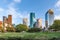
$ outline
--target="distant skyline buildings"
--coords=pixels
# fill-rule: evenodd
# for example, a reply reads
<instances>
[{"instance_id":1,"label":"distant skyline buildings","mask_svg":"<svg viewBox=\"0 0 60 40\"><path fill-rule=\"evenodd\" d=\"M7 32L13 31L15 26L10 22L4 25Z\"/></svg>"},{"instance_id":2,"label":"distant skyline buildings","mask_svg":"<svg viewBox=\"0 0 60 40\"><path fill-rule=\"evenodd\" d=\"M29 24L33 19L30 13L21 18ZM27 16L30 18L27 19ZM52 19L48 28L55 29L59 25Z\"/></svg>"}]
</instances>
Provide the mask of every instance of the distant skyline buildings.
<instances>
[{"instance_id":1,"label":"distant skyline buildings","mask_svg":"<svg viewBox=\"0 0 60 40\"><path fill-rule=\"evenodd\" d=\"M27 25L31 28L33 28L35 26L37 28L43 28L42 22L43 24L42 20L44 19L38 18L36 19L35 13L33 12L31 12L30 15L30 20L29 19L25 17L25 19L24 17L22 21L23 23L21 24ZM47 28L53 24L54 20L54 13L52 9L50 9L46 12L45 17L45 27L47 27ZM13 20L12 15L8 15L8 17L4 16L3 17L3 22L2 20L3 24L3 27L8 27L6 26L12 27L12 18ZM29 22L27 21L31 21L30 22L30 25L28 25ZM16 18L16 20L17 20L17 19Z\"/></svg>"},{"instance_id":2,"label":"distant skyline buildings","mask_svg":"<svg viewBox=\"0 0 60 40\"><path fill-rule=\"evenodd\" d=\"M22 0L18 2L17 3L18 0L15 1L11 0L0 0L0 5L1 3L0 8L0 18L1 22L3 20L2 17L3 16L8 16L9 14L13 16L12 22L13 21L12 23L18 25L16 24L22 23L23 16L24 17L28 18L28 20L30 20L29 16L30 18L29 14L30 16L30 12L35 12L36 14L35 13L36 16L36 20L38 18L42 18L43 23L42 24L44 27L45 25L44 26L45 22L45 16L44 16L46 11L51 8L54 9L55 16L54 19L59 19L60 21L60 9L59 11L60 7L60 3L59 5L60 1L60 0L29 0L25 1L27 0ZM29 21L29 23L28 26L30 23ZM48 3L47 4L47 2L48 2ZM17 19L17 20L16 21L16 19Z\"/></svg>"}]
</instances>

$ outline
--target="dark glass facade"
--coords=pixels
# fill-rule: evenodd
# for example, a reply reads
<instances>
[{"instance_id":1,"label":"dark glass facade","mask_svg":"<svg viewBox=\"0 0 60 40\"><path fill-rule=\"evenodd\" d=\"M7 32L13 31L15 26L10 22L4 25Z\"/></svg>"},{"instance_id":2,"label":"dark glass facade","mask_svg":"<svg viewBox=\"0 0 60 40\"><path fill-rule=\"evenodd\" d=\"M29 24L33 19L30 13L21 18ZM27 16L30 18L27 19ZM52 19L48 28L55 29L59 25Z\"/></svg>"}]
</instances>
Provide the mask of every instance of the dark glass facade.
<instances>
[{"instance_id":1,"label":"dark glass facade","mask_svg":"<svg viewBox=\"0 0 60 40\"><path fill-rule=\"evenodd\" d=\"M35 19L34 21L35 17L35 13L31 12L30 15L30 28L33 28L33 24L35 23Z\"/></svg>"}]
</instances>

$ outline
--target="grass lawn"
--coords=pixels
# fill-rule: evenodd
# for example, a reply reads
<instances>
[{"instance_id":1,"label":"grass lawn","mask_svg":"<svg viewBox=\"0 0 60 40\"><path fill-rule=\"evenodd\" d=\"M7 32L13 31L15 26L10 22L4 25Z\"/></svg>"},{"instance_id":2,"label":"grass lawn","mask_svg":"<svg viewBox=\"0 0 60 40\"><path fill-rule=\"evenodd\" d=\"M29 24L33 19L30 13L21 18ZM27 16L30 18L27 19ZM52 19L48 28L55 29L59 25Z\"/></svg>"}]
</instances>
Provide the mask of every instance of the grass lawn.
<instances>
[{"instance_id":1,"label":"grass lawn","mask_svg":"<svg viewBox=\"0 0 60 40\"><path fill-rule=\"evenodd\" d=\"M47 39L55 37L57 38L60 38L60 32L37 32L33 33L23 32L18 33L14 32L8 32L6 33L0 33L0 38L4 38L13 37L19 37L27 39L27 38L31 38L32 40L32 38L34 39L38 39L49 38Z\"/></svg>"}]
</instances>

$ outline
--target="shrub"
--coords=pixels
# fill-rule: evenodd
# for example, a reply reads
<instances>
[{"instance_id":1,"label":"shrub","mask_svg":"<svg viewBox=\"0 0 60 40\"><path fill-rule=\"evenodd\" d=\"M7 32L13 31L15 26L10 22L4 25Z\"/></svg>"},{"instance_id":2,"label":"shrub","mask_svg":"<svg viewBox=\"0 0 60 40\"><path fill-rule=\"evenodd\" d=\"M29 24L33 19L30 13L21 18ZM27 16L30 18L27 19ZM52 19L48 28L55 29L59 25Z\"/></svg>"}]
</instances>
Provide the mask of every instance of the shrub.
<instances>
[{"instance_id":1,"label":"shrub","mask_svg":"<svg viewBox=\"0 0 60 40\"><path fill-rule=\"evenodd\" d=\"M32 28L27 31L28 32L40 32L42 30L39 28Z\"/></svg>"}]
</instances>

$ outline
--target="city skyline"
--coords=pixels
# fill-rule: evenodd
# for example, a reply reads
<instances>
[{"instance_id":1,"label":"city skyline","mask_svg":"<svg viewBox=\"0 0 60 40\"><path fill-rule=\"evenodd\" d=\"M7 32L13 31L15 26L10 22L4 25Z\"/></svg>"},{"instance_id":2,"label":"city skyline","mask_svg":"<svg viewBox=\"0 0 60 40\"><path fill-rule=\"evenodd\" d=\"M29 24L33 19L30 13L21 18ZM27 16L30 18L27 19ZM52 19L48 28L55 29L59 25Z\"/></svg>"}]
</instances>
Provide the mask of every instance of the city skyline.
<instances>
[{"instance_id":1,"label":"city skyline","mask_svg":"<svg viewBox=\"0 0 60 40\"><path fill-rule=\"evenodd\" d=\"M4 20L2 18L2 16L8 16L8 14L11 14L13 16L12 23L13 21L13 25L14 23L17 24L22 23L23 18L28 18L28 21L30 20L29 16L30 12L34 12L36 16L36 19L41 18L42 19L42 23L44 27L45 25L45 12L46 14L47 10L52 9L54 10L54 15L55 15L54 19L60 19L60 0L0 0L0 20ZM47 3L48 1L48 5ZM31 22L29 22L27 22L29 23ZM28 24L28 25L29 25L30 24Z\"/></svg>"}]
</instances>

